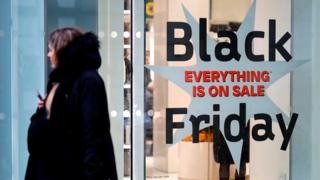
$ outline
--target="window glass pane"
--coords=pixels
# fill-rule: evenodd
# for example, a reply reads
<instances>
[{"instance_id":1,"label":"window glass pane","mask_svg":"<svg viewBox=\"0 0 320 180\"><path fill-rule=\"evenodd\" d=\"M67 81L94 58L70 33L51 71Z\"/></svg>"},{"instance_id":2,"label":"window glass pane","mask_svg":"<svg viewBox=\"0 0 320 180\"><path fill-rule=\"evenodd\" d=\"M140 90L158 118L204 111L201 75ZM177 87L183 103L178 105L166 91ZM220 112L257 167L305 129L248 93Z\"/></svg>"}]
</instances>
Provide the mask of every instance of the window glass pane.
<instances>
[{"instance_id":1,"label":"window glass pane","mask_svg":"<svg viewBox=\"0 0 320 180\"><path fill-rule=\"evenodd\" d=\"M10 77L11 55L10 51L11 47L10 22L10 13L11 15L10 6L10 2L6 1L0 3L0 60L1 58L0 67L0 81L2 84L0 87L0 138L0 179L9 179L11 176L11 164L12 166L11 159L11 121L10 123L11 115L11 84Z\"/></svg>"},{"instance_id":2,"label":"window glass pane","mask_svg":"<svg viewBox=\"0 0 320 180\"><path fill-rule=\"evenodd\" d=\"M51 70L47 58L47 37L54 29L69 26L75 26L79 27L84 31L92 31L98 35L101 42L101 53L103 61L100 74L106 82L106 90L108 91L109 109L111 113L111 128L116 156L119 178L122 179L123 173L123 154L124 150L123 141L123 104L118 102L123 102L123 62L120 60L123 59L123 2L116 0L112 1L93 1L73 0L67 1L59 0L49 1L31 0L27 1L13 0L0 1L1 12L0 31L0 54L1 58L0 65L0 100L0 179L12 179L16 180L20 179L24 179L28 157L27 142L27 132L30 122L30 116L35 112L37 104L36 90L45 95L45 82ZM112 32L116 32L119 36L114 37Z\"/></svg>"},{"instance_id":3,"label":"window glass pane","mask_svg":"<svg viewBox=\"0 0 320 180\"><path fill-rule=\"evenodd\" d=\"M36 91L38 90L42 95L44 91L45 71L45 57L44 20L44 2L35 0L31 1L11 1L11 51L11 67L5 67L12 70L10 76L11 84L11 95L9 104L11 100L11 142L12 154L11 158L12 166L12 179L24 179L28 157L27 142L27 132L31 115L35 112L37 103Z\"/></svg>"},{"instance_id":4,"label":"window glass pane","mask_svg":"<svg viewBox=\"0 0 320 180\"><path fill-rule=\"evenodd\" d=\"M145 155L146 177L150 179L221 179L226 178L259 179L312 179L312 170L318 165L311 154L317 152L318 141L314 138L315 134L310 129L316 128L317 104L313 99L317 97L317 74L316 47L317 41L312 39L312 31L319 29L312 20L312 9L316 15L317 10L311 8L312 0L302 3L294 0L276 1L258 1L244 0L235 2L230 0L202 0L198 2L173 0L147 0L145 7L145 45L145 83L144 87L145 109L144 113L145 131ZM243 74L230 81L222 79L221 71L231 74L235 71ZM220 118L220 130L214 128L213 118ZM289 128L291 123L292 136L283 137L284 130ZM272 44L279 42L282 37L282 44L275 48ZM261 114L267 115L270 119L261 117ZM267 75L262 75L264 70ZM287 143L283 140L287 138Z\"/></svg>"}]
</instances>

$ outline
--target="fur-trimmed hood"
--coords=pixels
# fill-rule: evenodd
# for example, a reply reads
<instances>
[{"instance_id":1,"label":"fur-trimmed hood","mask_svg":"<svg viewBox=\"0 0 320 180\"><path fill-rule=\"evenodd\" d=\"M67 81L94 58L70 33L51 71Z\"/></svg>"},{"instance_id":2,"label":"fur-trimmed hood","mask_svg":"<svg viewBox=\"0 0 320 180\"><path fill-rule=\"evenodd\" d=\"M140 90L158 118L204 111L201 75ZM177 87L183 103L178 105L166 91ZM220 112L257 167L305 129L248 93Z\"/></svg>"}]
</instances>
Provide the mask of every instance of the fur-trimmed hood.
<instances>
[{"instance_id":1,"label":"fur-trimmed hood","mask_svg":"<svg viewBox=\"0 0 320 180\"><path fill-rule=\"evenodd\" d=\"M101 63L101 57L99 51L100 46L99 41L96 35L90 32L88 32L76 38L65 47L58 52L57 56L59 60L59 65L58 63L59 68L66 68L66 70L78 70L93 69L97 69L100 67Z\"/></svg>"},{"instance_id":2,"label":"fur-trimmed hood","mask_svg":"<svg viewBox=\"0 0 320 180\"><path fill-rule=\"evenodd\" d=\"M98 69L101 65L101 57L99 52L100 44L98 39L96 35L90 32L88 32L76 38L65 47L61 49L61 50L57 52L58 63L58 67L52 71L49 78L51 82L58 82L63 79L70 78L74 78L86 70L94 69Z\"/></svg>"}]
</instances>

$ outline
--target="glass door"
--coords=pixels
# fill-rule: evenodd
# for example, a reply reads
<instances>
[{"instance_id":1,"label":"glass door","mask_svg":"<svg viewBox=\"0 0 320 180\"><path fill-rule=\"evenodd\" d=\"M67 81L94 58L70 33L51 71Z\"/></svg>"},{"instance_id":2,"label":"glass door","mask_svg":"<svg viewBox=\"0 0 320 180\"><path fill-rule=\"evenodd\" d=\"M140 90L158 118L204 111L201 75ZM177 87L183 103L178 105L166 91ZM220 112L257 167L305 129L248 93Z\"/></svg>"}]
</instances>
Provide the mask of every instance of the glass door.
<instances>
[{"instance_id":1,"label":"glass door","mask_svg":"<svg viewBox=\"0 0 320 180\"><path fill-rule=\"evenodd\" d=\"M215 161L213 141L215 135L212 126L203 126L198 124L197 139L195 144L192 135L192 128L186 119L188 108L193 107L192 103L195 98L189 92L182 83L178 81L179 76L183 75L179 68L189 70L199 61L197 52L198 48L197 40L198 36L199 18L205 18L207 23L204 31L204 39L207 34L213 41L225 41L225 39L216 37L218 32L224 30L236 31L244 19L251 5L251 1L241 1L236 3L214 0L202 0L195 3L191 1L167 1L147 0L145 6L145 42L144 95L145 155L145 169L146 179L206 179L235 178L236 170L234 163L228 162L221 164ZM179 61L178 55L176 59L169 58L170 49L176 54L185 55L188 51L195 55ZM249 170L245 170L250 165L248 161L242 168L244 173L242 174L243 178L249 179ZM191 109L196 115L201 112L201 107L206 105L200 103L197 108ZM176 37L176 45L169 49L172 37ZM191 37L192 36L193 49L186 45ZM182 42L184 37L189 38L186 44ZM175 27L175 29L170 29L170 27ZM178 133L183 134L178 137ZM202 70L210 70L206 68Z\"/></svg>"},{"instance_id":2,"label":"glass door","mask_svg":"<svg viewBox=\"0 0 320 180\"><path fill-rule=\"evenodd\" d=\"M146 0L144 3L132 0L132 8L132 128L132 179L260 179L276 179L287 180L301 177L298 167L306 169L308 160L298 161L306 153L311 151L296 145L304 138L310 138L307 127L312 120L308 115L309 111L298 105L298 100L307 104L308 99L300 100L300 83L306 84L304 87L311 87L299 77L312 66L302 59L311 59L306 51L309 44L302 37L291 38L303 29L297 11L306 12L303 17L308 18L311 14L302 10L302 5L296 1L261 1L243 0L239 1L213 0L188 1L172 0ZM308 32L311 28L311 20L307 19L304 27ZM290 129L291 134L285 137L285 130ZM304 43L307 47L298 46L300 40ZM309 178L310 174L307 170L303 173ZM273 45L280 41L275 49ZM297 121L309 122L298 124ZM311 146L307 139L307 147ZM305 3L303 7L309 7ZM289 62L281 66L285 62Z\"/></svg>"}]
</instances>

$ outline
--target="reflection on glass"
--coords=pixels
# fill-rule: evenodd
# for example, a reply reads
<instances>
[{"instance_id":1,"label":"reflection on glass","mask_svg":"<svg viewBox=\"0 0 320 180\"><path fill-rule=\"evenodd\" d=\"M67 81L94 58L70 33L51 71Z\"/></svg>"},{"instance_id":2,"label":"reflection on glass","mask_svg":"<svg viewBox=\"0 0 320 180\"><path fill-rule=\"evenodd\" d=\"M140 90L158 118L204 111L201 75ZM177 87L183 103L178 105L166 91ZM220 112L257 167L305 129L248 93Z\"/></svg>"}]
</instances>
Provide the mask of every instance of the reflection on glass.
<instances>
[{"instance_id":1,"label":"reflection on glass","mask_svg":"<svg viewBox=\"0 0 320 180\"><path fill-rule=\"evenodd\" d=\"M131 175L131 160L132 162L131 151L132 148L131 143L131 122L132 118L130 113L132 109L131 107L132 97L131 92L133 91L131 90L132 84L132 74L131 41L131 0L125 0L124 3L124 35L123 33L124 41L124 48L123 46L124 55L123 59L124 63L124 84L123 82L124 90L124 178L126 179L130 179Z\"/></svg>"},{"instance_id":2,"label":"reflection on glass","mask_svg":"<svg viewBox=\"0 0 320 180\"><path fill-rule=\"evenodd\" d=\"M166 131L165 109L169 107L188 107L190 100L190 96L177 86L158 75L154 74L147 69L145 71L145 139L146 179L196 179L201 180L208 179L213 180L234 178L239 179L249 179L248 163L249 157L248 146L244 146L246 155L240 172L241 178L236 171L235 166L225 143L221 142L219 147L213 145L215 136L210 127L199 131L199 143L192 143L192 137L188 136L184 138L180 142L170 146L165 145ZM170 21L186 22L182 9L180 1L176 0L165 1L157 0L146 0L146 15L145 24L146 35L145 64L167 66L189 66L195 64L194 56L190 61L173 63L168 63L166 57L166 23ZM215 0L207 1L198 1L198 4L184 1L183 3L194 17L208 18L208 29L209 35L217 40L217 32L221 30L229 30L236 31L242 22L251 3L250 0L236 2L232 1ZM175 47L177 52L183 53L184 49L180 47ZM178 121L182 119L182 115L177 115L173 121ZM184 35L180 32L176 32L178 37ZM232 12L232 15L225 13L225 11ZM221 150L220 153L217 149Z\"/></svg>"}]
</instances>

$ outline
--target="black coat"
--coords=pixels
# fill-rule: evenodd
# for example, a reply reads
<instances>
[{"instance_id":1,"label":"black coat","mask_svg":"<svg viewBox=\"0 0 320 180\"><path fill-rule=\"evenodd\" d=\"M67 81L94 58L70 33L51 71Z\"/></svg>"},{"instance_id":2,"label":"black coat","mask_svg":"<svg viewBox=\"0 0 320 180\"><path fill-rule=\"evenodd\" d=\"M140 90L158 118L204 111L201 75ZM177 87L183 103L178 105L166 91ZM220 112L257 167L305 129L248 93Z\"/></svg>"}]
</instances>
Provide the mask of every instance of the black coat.
<instances>
[{"instance_id":1,"label":"black coat","mask_svg":"<svg viewBox=\"0 0 320 180\"><path fill-rule=\"evenodd\" d=\"M100 55L98 51L99 47L99 43L95 35L88 33L76 39L65 48L58 54L59 66L50 75L47 91L49 92L53 83L60 83L53 98L51 110L50 119L46 118L47 114L45 108L39 109L36 112L31 118L31 123L28 132L28 147L30 155L25 179L28 180L94 180L117 179L114 152L111 136L106 93L104 83L97 71L101 63Z\"/></svg>"}]
</instances>

